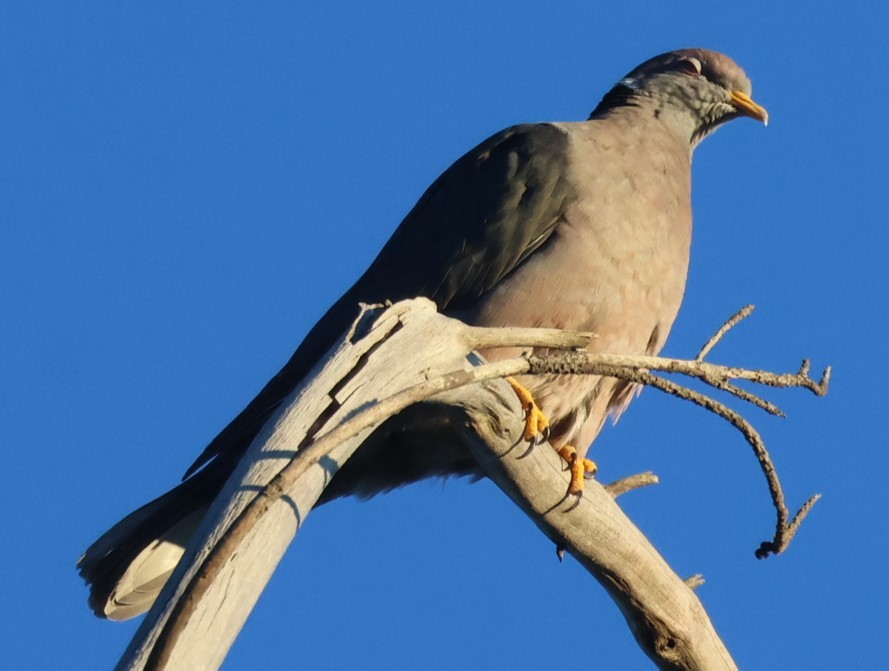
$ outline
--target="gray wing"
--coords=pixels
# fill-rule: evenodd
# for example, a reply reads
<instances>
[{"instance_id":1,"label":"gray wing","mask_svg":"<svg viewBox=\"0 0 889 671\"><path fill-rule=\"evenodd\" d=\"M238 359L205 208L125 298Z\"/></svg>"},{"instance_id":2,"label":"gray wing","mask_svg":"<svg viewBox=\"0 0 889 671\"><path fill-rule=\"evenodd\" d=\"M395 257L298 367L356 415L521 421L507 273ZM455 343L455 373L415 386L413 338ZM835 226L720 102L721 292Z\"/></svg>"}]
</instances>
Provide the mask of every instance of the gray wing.
<instances>
[{"instance_id":1,"label":"gray wing","mask_svg":"<svg viewBox=\"0 0 889 671\"><path fill-rule=\"evenodd\" d=\"M575 195L565 178L568 137L562 129L546 123L512 127L496 134L460 158L429 187L358 282L317 323L288 362L247 407L209 444L185 475L185 479L206 464L229 473L270 415L357 316L360 302L376 303L422 296L432 299L441 311L464 308L491 289L548 240Z\"/></svg>"}]
</instances>

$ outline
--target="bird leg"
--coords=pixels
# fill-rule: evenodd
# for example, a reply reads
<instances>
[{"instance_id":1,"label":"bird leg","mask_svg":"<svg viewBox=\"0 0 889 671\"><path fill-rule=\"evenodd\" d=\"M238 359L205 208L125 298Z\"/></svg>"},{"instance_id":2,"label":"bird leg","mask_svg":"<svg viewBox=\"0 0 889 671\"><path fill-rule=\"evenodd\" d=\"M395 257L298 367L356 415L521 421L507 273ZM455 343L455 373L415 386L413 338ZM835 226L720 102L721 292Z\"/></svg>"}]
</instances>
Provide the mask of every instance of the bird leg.
<instances>
[{"instance_id":1,"label":"bird leg","mask_svg":"<svg viewBox=\"0 0 889 671\"><path fill-rule=\"evenodd\" d=\"M534 442L541 436L545 439L549 428L549 419L537 405L530 391L522 385L513 377L508 377L507 380L520 400L522 407L526 414L526 421L523 436L524 440ZM585 458L579 458L576 449L569 445L564 445L556 451L568 465L571 475L568 493L576 495L583 492L585 478L595 475L597 468L596 462Z\"/></svg>"},{"instance_id":2,"label":"bird leg","mask_svg":"<svg viewBox=\"0 0 889 671\"><path fill-rule=\"evenodd\" d=\"M584 488L584 481L586 477L593 477L597 471L597 464L592 460L578 457L576 448L570 445L565 445L557 450L559 454L568 464L571 474L571 478L568 490L568 494L578 495L583 493Z\"/></svg>"},{"instance_id":3,"label":"bird leg","mask_svg":"<svg viewBox=\"0 0 889 671\"><path fill-rule=\"evenodd\" d=\"M545 440L548 433L549 423L549 419L536 404L530 391L518 382L515 378L510 376L506 378L509 383L518 397L523 409L526 414L526 420L523 438L526 441L534 441L542 435Z\"/></svg>"}]
</instances>

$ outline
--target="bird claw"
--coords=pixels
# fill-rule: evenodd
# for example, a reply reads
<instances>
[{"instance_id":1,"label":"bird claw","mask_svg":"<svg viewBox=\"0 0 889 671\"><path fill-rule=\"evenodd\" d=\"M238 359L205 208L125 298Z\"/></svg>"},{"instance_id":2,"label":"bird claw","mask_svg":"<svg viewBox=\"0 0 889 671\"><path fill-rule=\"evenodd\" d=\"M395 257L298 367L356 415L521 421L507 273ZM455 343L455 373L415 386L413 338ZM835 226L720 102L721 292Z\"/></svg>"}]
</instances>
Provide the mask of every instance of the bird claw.
<instances>
[{"instance_id":1,"label":"bird claw","mask_svg":"<svg viewBox=\"0 0 889 671\"><path fill-rule=\"evenodd\" d=\"M523 440L528 441L534 447L549 440L551 431L548 418L536 404L530 391L513 378L509 376L507 379L517 396L526 414L526 421L523 433ZM595 476L597 469L596 463L586 458L578 458L577 451L573 446L565 445L557 450L559 454L568 465L571 475L568 494L580 496L583 492L586 479L591 479Z\"/></svg>"},{"instance_id":2,"label":"bird claw","mask_svg":"<svg viewBox=\"0 0 889 671\"><path fill-rule=\"evenodd\" d=\"M523 433L523 440L530 442L533 447L548 440L550 434L548 418L536 404L530 391L513 378L508 376L507 380L518 397L525 414L525 427Z\"/></svg>"},{"instance_id":3,"label":"bird claw","mask_svg":"<svg viewBox=\"0 0 889 671\"><path fill-rule=\"evenodd\" d=\"M597 471L598 467L594 461L586 458L579 458L576 449L570 445L565 445L557 450L559 454L567 464L571 474L568 490L568 495L582 495L584 488L586 479L593 479Z\"/></svg>"}]
</instances>

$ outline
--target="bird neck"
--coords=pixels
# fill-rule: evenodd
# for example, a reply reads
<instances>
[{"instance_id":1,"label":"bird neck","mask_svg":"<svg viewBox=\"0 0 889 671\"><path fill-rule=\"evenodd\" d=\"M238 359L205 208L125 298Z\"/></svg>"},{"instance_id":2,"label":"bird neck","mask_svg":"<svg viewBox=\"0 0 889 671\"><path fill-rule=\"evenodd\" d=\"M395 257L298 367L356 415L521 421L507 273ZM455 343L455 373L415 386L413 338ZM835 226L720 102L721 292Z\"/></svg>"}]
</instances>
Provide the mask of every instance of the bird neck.
<instances>
[{"instance_id":1,"label":"bird neck","mask_svg":"<svg viewBox=\"0 0 889 671\"><path fill-rule=\"evenodd\" d=\"M631 87L623 83L618 83L605 95L590 115L589 120L591 120L609 115L615 111L627 107L634 108L639 106L640 99L636 91Z\"/></svg>"},{"instance_id":2,"label":"bird neck","mask_svg":"<svg viewBox=\"0 0 889 671\"><path fill-rule=\"evenodd\" d=\"M670 105L661 98L646 95L620 82L608 92L590 115L589 120L612 119L619 123L623 122L635 126L655 126L661 133L666 131L691 150L692 152L703 137L697 131L697 124L691 115Z\"/></svg>"}]
</instances>

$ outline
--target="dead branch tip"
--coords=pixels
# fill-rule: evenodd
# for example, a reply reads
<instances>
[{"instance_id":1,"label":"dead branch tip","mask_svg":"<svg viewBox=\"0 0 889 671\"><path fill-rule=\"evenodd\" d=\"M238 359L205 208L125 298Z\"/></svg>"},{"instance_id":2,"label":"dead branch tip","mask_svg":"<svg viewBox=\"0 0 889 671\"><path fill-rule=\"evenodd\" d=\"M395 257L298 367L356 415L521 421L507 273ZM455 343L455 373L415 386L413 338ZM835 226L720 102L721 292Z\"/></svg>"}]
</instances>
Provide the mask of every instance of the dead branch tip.
<instances>
[{"instance_id":1,"label":"dead branch tip","mask_svg":"<svg viewBox=\"0 0 889 671\"><path fill-rule=\"evenodd\" d=\"M604 489L615 499L619 496L632 490L657 484L659 484L659 479L657 475L650 471L627 477L606 485L604 485Z\"/></svg>"},{"instance_id":2,"label":"dead branch tip","mask_svg":"<svg viewBox=\"0 0 889 671\"><path fill-rule=\"evenodd\" d=\"M702 361L730 330L744 319L751 315L755 308L754 304L748 304L742 308L728 319L723 324L717 331L702 347L695 359L697 361Z\"/></svg>"},{"instance_id":3,"label":"dead branch tip","mask_svg":"<svg viewBox=\"0 0 889 671\"><path fill-rule=\"evenodd\" d=\"M795 536L801 525L813 507L821 497L821 494L815 494L804 503L793 518L790 523L782 525L778 528L774 539L770 541L764 541L755 552L756 559L764 559L772 555L780 554L786 550Z\"/></svg>"},{"instance_id":4,"label":"dead branch tip","mask_svg":"<svg viewBox=\"0 0 889 671\"><path fill-rule=\"evenodd\" d=\"M684 582L688 587L694 590L703 585L706 581L703 574L696 574L685 579Z\"/></svg>"}]
</instances>

